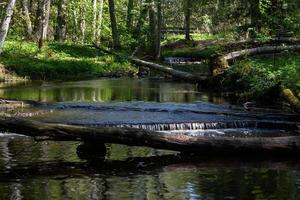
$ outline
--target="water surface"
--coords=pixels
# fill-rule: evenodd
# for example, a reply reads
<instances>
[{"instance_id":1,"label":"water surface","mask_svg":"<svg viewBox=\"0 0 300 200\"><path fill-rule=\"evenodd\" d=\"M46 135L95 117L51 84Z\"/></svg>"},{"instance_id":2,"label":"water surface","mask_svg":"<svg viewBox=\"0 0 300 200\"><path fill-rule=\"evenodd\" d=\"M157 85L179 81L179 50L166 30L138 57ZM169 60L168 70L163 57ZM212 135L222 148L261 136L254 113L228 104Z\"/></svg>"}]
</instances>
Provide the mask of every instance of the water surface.
<instances>
[{"instance_id":1,"label":"water surface","mask_svg":"<svg viewBox=\"0 0 300 200\"><path fill-rule=\"evenodd\" d=\"M29 138L0 133L0 199L117 199L169 199L230 200L237 199L248 200L252 199L267 200L271 199L288 200L295 200L300 199L300 162L296 159L273 159L251 160L247 158L195 158L176 159L177 152L108 144L106 160L88 164L77 157L76 152L77 142L36 142ZM40 116L34 116L36 119L53 122L77 123L94 125L114 123L152 123L162 122L166 123L210 121L243 120L253 120L250 113L246 115L239 115L223 114L216 116L213 112L243 113L239 105L232 105L230 100L223 96L198 90L195 84L167 82L160 80L138 79L103 79L99 80L72 82L24 84L14 86L1 85L0 92L2 98L24 99L51 102L51 106L44 109L53 111ZM268 115L277 121L286 120L276 118L276 114ZM156 159L149 159L154 156L161 156Z\"/></svg>"}]
</instances>

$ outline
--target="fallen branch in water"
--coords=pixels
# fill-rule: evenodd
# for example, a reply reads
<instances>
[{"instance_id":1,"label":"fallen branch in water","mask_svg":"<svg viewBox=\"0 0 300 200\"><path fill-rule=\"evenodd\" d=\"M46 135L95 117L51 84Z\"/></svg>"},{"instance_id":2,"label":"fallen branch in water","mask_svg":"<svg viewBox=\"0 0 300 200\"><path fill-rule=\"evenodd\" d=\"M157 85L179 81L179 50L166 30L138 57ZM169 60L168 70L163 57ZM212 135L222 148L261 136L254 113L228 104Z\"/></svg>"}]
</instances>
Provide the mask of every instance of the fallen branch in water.
<instances>
[{"instance_id":1,"label":"fallen branch in water","mask_svg":"<svg viewBox=\"0 0 300 200\"><path fill-rule=\"evenodd\" d=\"M227 154L254 154L258 153L275 154L295 154L299 155L300 151L300 136L274 137L232 138L234 137L209 137L193 135L175 134L160 132L156 132L143 129L130 128L102 127L95 128L61 124L56 124L44 123L27 119L11 118L0 118L0 126L2 130L33 137L46 137L50 140L65 141L91 141L101 143L112 143L123 144L133 146L144 146L161 149L166 149L184 152L188 152L204 154L210 153ZM295 124L297 131L299 131L299 125Z\"/></svg>"}]
</instances>

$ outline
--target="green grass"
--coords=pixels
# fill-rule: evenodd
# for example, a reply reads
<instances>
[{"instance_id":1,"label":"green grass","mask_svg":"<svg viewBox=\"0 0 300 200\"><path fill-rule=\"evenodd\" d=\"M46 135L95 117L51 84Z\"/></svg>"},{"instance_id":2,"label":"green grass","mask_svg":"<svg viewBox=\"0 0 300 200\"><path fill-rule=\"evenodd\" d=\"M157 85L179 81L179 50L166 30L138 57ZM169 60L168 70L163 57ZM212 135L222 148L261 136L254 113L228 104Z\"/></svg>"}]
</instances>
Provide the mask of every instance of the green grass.
<instances>
[{"instance_id":1,"label":"green grass","mask_svg":"<svg viewBox=\"0 0 300 200\"><path fill-rule=\"evenodd\" d=\"M223 38L223 36L219 35L214 35L206 33L194 33L196 34L191 34L191 39L196 41L199 40L215 40ZM183 34L167 34L165 38L162 42L162 45L166 45L165 44L177 42L185 39L185 35Z\"/></svg>"},{"instance_id":2,"label":"green grass","mask_svg":"<svg viewBox=\"0 0 300 200\"><path fill-rule=\"evenodd\" d=\"M256 96L261 94L280 83L294 91L294 93L300 97L300 55L296 53L283 52L279 54L266 56L249 57L245 59L236 61L227 73L224 79L224 84L234 85L235 89L238 89L242 91L247 91Z\"/></svg>"},{"instance_id":3,"label":"green grass","mask_svg":"<svg viewBox=\"0 0 300 200\"><path fill-rule=\"evenodd\" d=\"M10 70L14 71L17 75L35 80L54 80L77 79L86 79L106 76L110 77L131 76L137 73L137 69L128 62L116 59L115 57L103 54L94 48L86 46L52 43L47 44L40 52L35 43L14 41L7 41L5 44L4 51L0 58L0 63Z\"/></svg>"},{"instance_id":4,"label":"green grass","mask_svg":"<svg viewBox=\"0 0 300 200\"><path fill-rule=\"evenodd\" d=\"M220 47L214 45L209 47L202 49L197 48L199 47L187 47L175 49L168 49L163 51L162 56L165 57L195 57L200 58L207 59L211 57L216 55L220 51Z\"/></svg>"}]
</instances>

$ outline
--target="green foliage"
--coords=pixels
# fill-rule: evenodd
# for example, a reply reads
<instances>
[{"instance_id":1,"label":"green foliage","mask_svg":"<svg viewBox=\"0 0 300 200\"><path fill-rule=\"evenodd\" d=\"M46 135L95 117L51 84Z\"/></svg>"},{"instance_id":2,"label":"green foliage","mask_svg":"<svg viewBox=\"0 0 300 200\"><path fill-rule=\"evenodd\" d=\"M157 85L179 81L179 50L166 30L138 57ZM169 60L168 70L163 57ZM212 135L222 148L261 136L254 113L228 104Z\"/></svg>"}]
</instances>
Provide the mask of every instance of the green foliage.
<instances>
[{"instance_id":1,"label":"green foliage","mask_svg":"<svg viewBox=\"0 0 300 200\"><path fill-rule=\"evenodd\" d=\"M230 69L226 74L223 84L232 87L241 91L247 91L256 96L261 94L278 84L282 84L289 88L293 89L297 95L300 91L300 58L299 54L285 52L280 54L276 54L273 56L262 56L247 58L243 60L236 61Z\"/></svg>"},{"instance_id":2,"label":"green foliage","mask_svg":"<svg viewBox=\"0 0 300 200\"><path fill-rule=\"evenodd\" d=\"M10 41L8 41L5 46L5 50L0 59L0 62L10 69L16 72L20 76L26 76L32 79L52 80L57 79L82 79L106 76L118 76L127 75L132 76L138 71L127 62L123 61L116 61L114 57L101 54L100 52L91 47L64 44L50 43L40 51L38 49L34 43Z\"/></svg>"}]
</instances>

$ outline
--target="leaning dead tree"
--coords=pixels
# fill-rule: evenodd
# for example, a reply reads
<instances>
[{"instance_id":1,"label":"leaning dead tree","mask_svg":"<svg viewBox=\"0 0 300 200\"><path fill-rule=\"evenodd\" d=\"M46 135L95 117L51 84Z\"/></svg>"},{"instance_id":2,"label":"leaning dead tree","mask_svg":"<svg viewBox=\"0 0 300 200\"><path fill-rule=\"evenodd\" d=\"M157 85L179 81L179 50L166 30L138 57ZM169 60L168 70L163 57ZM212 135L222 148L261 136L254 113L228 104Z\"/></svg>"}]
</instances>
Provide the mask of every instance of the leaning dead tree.
<instances>
[{"instance_id":1,"label":"leaning dead tree","mask_svg":"<svg viewBox=\"0 0 300 200\"><path fill-rule=\"evenodd\" d=\"M32 137L39 140L73 141L85 141L98 144L111 143L123 144L133 146L144 146L161 149L166 149L189 153L206 154L214 153L243 154L247 153L251 154L262 153L279 155L280 154L289 154L299 155L300 151L300 136L274 137L255 137L251 138L227 137L209 137L193 135L179 134L174 134L163 132L156 132L143 129L130 128L104 127L93 128L89 127L60 124L43 123L41 122L25 119L17 118L0 118L0 126L3 131L20 134ZM295 124L296 127L300 124Z\"/></svg>"}]
</instances>

